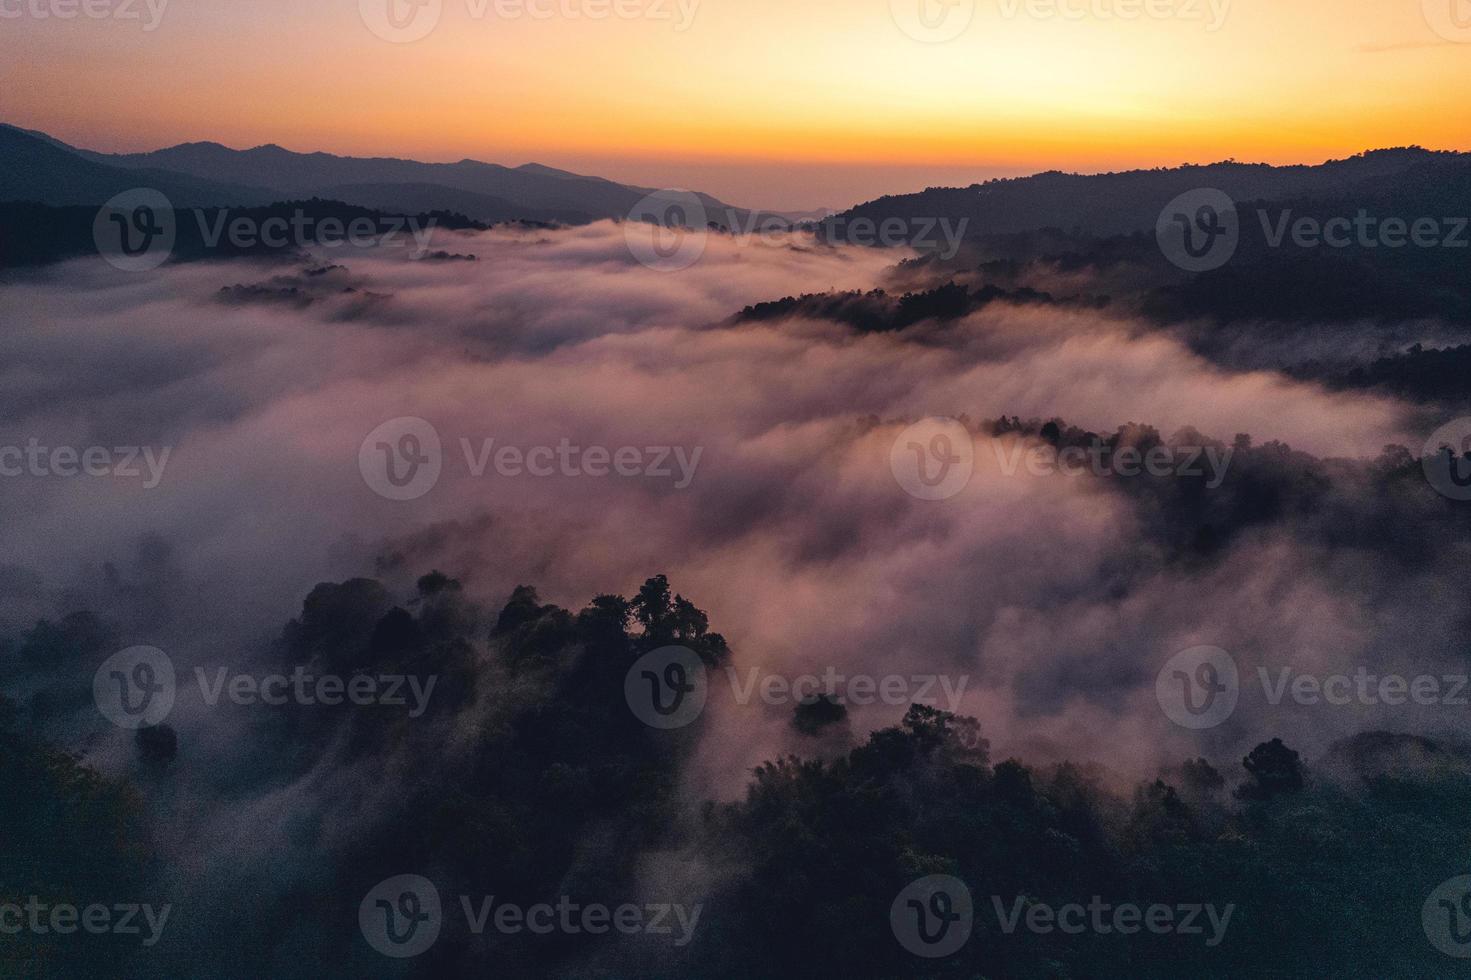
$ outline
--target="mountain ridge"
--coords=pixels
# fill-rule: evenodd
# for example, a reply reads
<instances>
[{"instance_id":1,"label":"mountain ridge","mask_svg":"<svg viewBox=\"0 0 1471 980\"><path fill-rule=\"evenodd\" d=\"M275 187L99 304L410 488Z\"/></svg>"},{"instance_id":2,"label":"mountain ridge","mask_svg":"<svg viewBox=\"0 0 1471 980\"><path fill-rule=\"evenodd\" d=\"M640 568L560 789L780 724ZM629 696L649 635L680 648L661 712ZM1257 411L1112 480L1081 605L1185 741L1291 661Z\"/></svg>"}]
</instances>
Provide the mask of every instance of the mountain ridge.
<instances>
[{"instance_id":1,"label":"mountain ridge","mask_svg":"<svg viewBox=\"0 0 1471 980\"><path fill-rule=\"evenodd\" d=\"M412 211L453 210L479 221L525 220L577 224L628 218L652 189L530 163L515 167L469 159L451 163L426 163L398 157L350 157L319 151L297 152L272 143L242 150L211 141L186 142L144 153L110 154L74 147L46 134L0 123L0 200L29 201L52 205L100 204L121 191L144 184L157 188L179 206L262 204L293 198L332 197L363 206ZM706 194L696 194L712 216L743 223L775 213L737 207ZM395 200L393 187L403 188L403 200Z\"/></svg>"},{"instance_id":2,"label":"mountain ridge","mask_svg":"<svg viewBox=\"0 0 1471 980\"><path fill-rule=\"evenodd\" d=\"M931 187L916 193L881 196L838 213L830 220L837 226L863 217L880 223L887 219L942 218L968 221L967 238L1021 233L1053 228L1100 236L1122 235L1152 230L1163 207L1180 194L1205 188L1220 189L1237 202L1337 197L1380 188L1388 181L1433 179L1437 173L1471 169L1471 152L1429 150L1419 147L1389 147L1317 164L1276 165L1228 160L1212 163L1086 174L1050 170L1023 177L1002 177L961 187Z\"/></svg>"}]
</instances>

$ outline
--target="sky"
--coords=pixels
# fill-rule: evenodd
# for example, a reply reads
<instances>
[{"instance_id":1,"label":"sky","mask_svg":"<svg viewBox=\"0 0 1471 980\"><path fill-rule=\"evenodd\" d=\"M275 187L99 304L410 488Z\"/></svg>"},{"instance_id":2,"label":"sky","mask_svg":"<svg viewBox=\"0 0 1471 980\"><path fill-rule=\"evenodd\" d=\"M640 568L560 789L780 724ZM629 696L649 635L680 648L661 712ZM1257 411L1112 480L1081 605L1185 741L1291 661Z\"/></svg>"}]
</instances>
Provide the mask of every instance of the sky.
<instances>
[{"instance_id":1,"label":"sky","mask_svg":"<svg viewBox=\"0 0 1471 980\"><path fill-rule=\"evenodd\" d=\"M880 195L1048 169L1094 171L1222 160L1314 163L1392 144L1471 150L1471 117L1463 103L1471 78L1471 2L1462 0L729 0L0 0L0 119L97 150L138 151L193 140L441 161L475 158L512 165L534 161L639 184L698 188L740 205L792 209L845 206Z\"/></svg>"}]
</instances>

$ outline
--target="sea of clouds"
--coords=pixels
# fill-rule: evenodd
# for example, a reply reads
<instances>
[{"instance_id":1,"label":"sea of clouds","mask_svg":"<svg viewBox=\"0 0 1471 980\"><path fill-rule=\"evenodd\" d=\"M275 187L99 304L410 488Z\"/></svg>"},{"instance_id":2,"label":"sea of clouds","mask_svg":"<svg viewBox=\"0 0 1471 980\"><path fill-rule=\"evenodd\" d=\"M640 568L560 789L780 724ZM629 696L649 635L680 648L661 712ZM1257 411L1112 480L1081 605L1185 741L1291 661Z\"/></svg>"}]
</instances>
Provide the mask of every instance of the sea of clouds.
<instances>
[{"instance_id":1,"label":"sea of clouds","mask_svg":"<svg viewBox=\"0 0 1471 980\"><path fill-rule=\"evenodd\" d=\"M576 229L438 233L435 245L478 261L414 261L402 252L340 249L292 262L195 262L132 275L91 259L6 277L0 310L0 445L168 447L168 464L155 488L141 479L28 475L0 480L0 625L13 634L42 617L88 608L120 625L123 641L165 648L180 666L254 661L316 583L372 575L403 591L430 568L445 571L493 609L520 583L575 610L601 592L628 593L661 572L729 638L738 671L966 677L960 711L978 717L996 756L1091 759L1135 776L1188 753L1229 757L1274 734L1311 753L1362 727L1454 726L1440 713L1275 710L1255 699L1221 730L1200 734L1176 727L1155 703L1155 674L1173 653L1200 643L1223 647L1242 661L1316 670L1370 663L1420 673L1457 659L1446 625L1465 613L1448 556L1429 555L1414 577L1387 570L1373 553L1326 550L1288 518L1241 536L1210 563L1177 563L1148 532L1149 511L1102 480L1006 471L988 436L978 436L974 477L956 497L923 501L903 491L889 465L893 442L909 423L930 416L1053 418L1105 432L1134 421L1170 434L1188 426L1228 445L1238 432L1320 456L1371 459L1388 443L1421 446L1409 407L1374 395L1335 393L1267 371L1229 372L1122 313L997 302L951 325L865 335L826 321L733 322L743 305L807 292L894 287L902 251L825 246L801 236L750 242L712 236L699 263L678 272L641 266L615 223ZM699 460L686 486L653 477L471 474L461 447L494 438L495 446L678 447ZM736 795L756 763L804 745L789 725L791 706L713 699L696 795ZM413 500L386 499L365 480L358 457L369 432L403 416L427 420L443 440L443 472L432 490ZM210 737L207 708L183 690L173 723L200 732L185 765L206 765L231 749L225 733ZM897 721L902 705L852 707L855 734ZM98 718L93 760L120 762L126 740Z\"/></svg>"}]
</instances>

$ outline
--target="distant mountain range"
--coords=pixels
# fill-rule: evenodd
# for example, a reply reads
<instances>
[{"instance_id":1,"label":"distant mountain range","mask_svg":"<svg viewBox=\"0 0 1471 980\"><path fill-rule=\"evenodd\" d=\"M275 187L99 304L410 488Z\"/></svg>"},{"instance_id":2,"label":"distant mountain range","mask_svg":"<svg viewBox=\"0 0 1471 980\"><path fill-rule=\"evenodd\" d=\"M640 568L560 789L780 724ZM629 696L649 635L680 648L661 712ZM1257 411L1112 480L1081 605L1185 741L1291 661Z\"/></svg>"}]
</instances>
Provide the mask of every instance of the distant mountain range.
<instances>
[{"instance_id":1,"label":"distant mountain range","mask_svg":"<svg viewBox=\"0 0 1471 980\"><path fill-rule=\"evenodd\" d=\"M259 204L269 203L272 193L265 188L234 185L211 177L148 167L128 169L99 163L90 155L43 135L0 124L0 201L25 201L56 206L79 205L98 206L122 191L147 185L164 193L178 207Z\"/></svg>"},{"instance_id":2,"label":"distant mountain range","mask_svg":"<svg viewBox=\"0 0 1471 980\"><path fill-rule=\"evenodd\" d=\"M397 213L452 211L484 223L517 220L579 224L626 217L651 190L532 163L513 168L471 160L439 165L395 158L355 158L322 153L297 153L272 144L241 151L215 143L188 143L147 153L107 154L73 147L46 134L0 124L0 201L27 201L55 206L100 205L119 192L144 185L163 192L176 207L255 206L285 200L317 197ZM753 213L699 193L710 221L720 224L758 220L770 212Z\"/></svg>"},{"instance_id":3,"label":"distant mountain range","mask_svg":"<svg viewBox=\"0 0 1471 980\"><path fill-rule=\"evenodd\" d=\"M26 202L58 207L98 206L124 190L146 186L162 191L177 208L259 207L314 198L390 214L453 213L484 224L517 220L579 224L605 219L624 220L652 190L535 164L510 167L470 160L441 164L393 158L362 158L290 151L272 144L241 151L210 142L187 143L147 153L109 154L73 147L46 134L0 124L0 202ZM1234 162L1087 175L1056 172L879 198L819 220L829 238L865 243L863 235L847 233L860 218L879 226L899 218L917 247L941 220L973 243L1058 233L1069 251L1080 241L1151 233L1165 204L1184 192L1215 187L1236 201L1294 206L1376 204L1385 207L1452 207L1446 215L1466 213L1465 189L1471 176L1471 154L1410 148L1374 151L1317 165L1275 166ZM774 218L783 224L817 216L746 210L699 193L710 224L753 229ZM1015 254L1021 243L1008 241L997 251Z\"/></svg>"},{"instance_id":4,"label":"distant mountain range","mask_svg":"<svg viewBox=\"0 0 1471 980\"><path fill-rule=\"evenodd\" d=\"M1203 188L1222 190L1236 202L1376 199L1403 185L1431 186L1444 179L1460 179L1471 167L1471 154L1411 148L1383 149L1317 165L1277 166L1231 162L1086 175L1050 171L1027 177L994 180L961 188L931 188L919 193L882 197L846 210L828 220L838 229L862 217L878 223L891 218L967 220L966 238L974 239L1056 229L1067 233L1103 237L1153 230L1162 208L1179 194Z\"/></svg>"}]
</instances>

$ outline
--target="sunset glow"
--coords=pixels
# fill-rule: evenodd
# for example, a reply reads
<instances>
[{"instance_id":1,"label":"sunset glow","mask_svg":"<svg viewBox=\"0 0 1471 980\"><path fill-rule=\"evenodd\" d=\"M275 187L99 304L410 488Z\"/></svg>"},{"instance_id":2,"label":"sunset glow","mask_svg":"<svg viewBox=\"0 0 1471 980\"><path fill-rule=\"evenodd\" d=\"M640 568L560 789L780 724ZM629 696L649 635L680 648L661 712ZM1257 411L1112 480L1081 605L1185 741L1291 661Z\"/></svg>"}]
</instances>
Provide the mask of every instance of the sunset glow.
<instances>
[{"instance_id":1,"label":"sunset glow","mask_svg":"<svg viewBox=\"0 0 1471 980\"><path fill-rule=\"evenodd\" d=\"M1150 7L1173 15L1123 20L1130 0L1071 0L1058 4L983 0L959 36L939 44L908 37L884 0L684 0L622 0L631 16L594 19L572 0L540 20L521 7L446 0L434 30L414 43L390 43L371 33L353 2L307 7L286 1L173 0L150 32L146 7L140 21L0 19L0 83L7 118L86 147L118 152L207 139L242 148L274 141L292 149L450 161L469 157L516 165L531 160L632 181L696 184L741 202L771 206L839 206L943 172L958 179L1057 168L1087 171L1237 159L1271 162L1317 162L1377 147L1415 143L1438 149L1471 149L1471 117L1462 104L1471 76L1471 48L1440 37L1419 0L1356 5L1352 12L1329 0L1294 2L1159 0Z\"/></svg>"}]
</instances>

